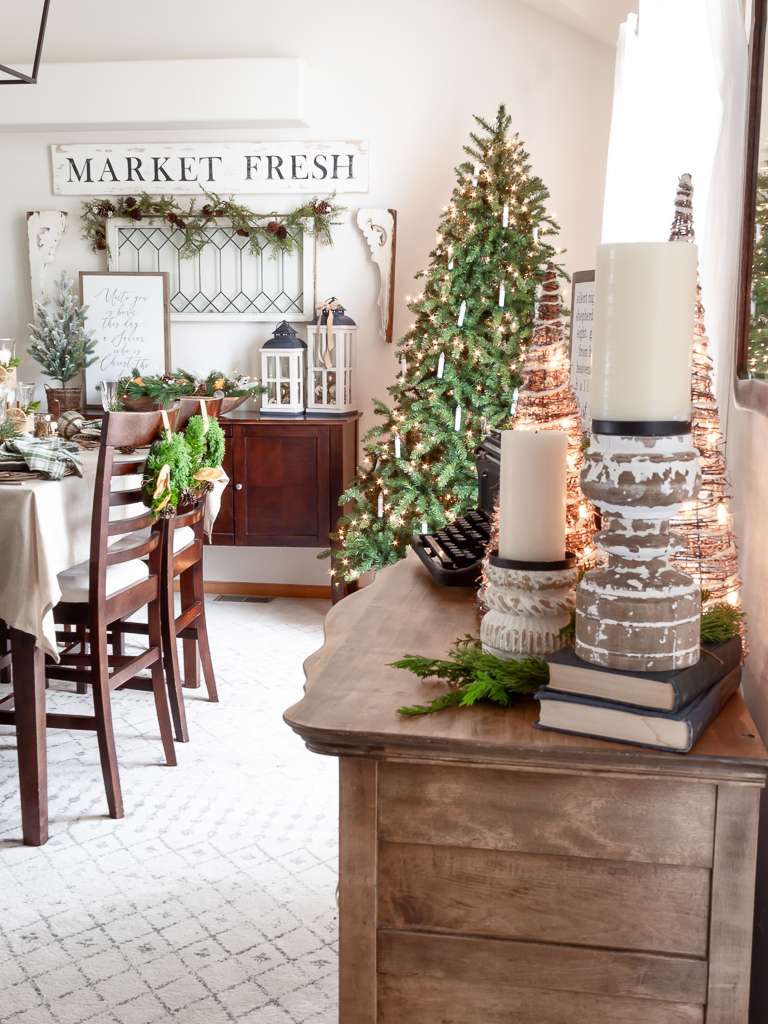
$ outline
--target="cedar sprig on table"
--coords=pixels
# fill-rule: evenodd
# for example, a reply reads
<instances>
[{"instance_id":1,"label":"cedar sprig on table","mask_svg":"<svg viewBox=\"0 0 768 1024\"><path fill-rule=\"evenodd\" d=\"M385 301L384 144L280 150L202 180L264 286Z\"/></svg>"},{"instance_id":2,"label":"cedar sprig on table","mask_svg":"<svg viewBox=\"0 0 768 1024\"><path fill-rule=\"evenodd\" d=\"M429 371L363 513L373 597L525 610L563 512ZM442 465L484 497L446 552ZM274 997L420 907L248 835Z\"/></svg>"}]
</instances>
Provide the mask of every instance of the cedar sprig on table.
<instances>
[{"instance_id":1,"label":"cedar sprig on table","mask_svg":"<svg viewBox=\"0 0 768 1024\"><path fill-rule=\"evenodd\" d=\"M415 716L435 712L454 705L466 707L481 701L495 702L505 707L512 706L517 695L535 693L549 681L549 669L545 662L535 656L526 656L520 661L500 659L483 651L479 636L468 633L464 638L456 641L448 653L448 660L430 659L410 654L391 664L395 667L410 671L423 679L435 678L449 683L454 689L424 705L398 708L398 713Z\"/></svg>"},{"instance_id":2,"label":"cedar sprig on table","mask_svg":"<svg viewBox=\"0 0 768 1024\"><path fill-rule=\"evenodd\" d=\"M744 612L726 603L719 603L711 607L701 614L701 643L723 643L740 633L741 623L744 617Z\"/></svg>"}]
</instances>

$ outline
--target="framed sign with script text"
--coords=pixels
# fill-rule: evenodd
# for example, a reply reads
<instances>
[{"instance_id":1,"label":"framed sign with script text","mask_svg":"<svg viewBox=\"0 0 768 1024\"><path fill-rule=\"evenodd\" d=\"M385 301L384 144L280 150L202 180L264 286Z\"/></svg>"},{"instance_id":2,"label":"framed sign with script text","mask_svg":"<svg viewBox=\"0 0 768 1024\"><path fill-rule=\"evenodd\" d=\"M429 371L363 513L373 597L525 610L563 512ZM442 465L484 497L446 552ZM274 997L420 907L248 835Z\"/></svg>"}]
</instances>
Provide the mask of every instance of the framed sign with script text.
<instances>
[{"instance_id":1,"label":"framed sign with script text","mask_svg":"<svg viewBox=\"0 0 768 1024\"><path fill-rule=\"evenodd\" d=\"M115 381L137 368L140 374L155 374L170 370L170 327L169 276L167 272L80 272L80 294L83 305L88 307L85 328L95 332L98 361L86 370L86 404L99 406L101 402L96 386L101 381Z\"/></svg>"},{"instance_id":2,"label":"framed sign with script text","mask_svg":"<svg viewBox=\"0 0 768 1024\"><path fill-rule=\"evenodd\" d=\"M589 411L589 400L594 300L595 270L575 272L572 277L572 287L570 339L571 385L581 412L583 428L588 431L590 426Z\"/></svg>"}]
</instances>

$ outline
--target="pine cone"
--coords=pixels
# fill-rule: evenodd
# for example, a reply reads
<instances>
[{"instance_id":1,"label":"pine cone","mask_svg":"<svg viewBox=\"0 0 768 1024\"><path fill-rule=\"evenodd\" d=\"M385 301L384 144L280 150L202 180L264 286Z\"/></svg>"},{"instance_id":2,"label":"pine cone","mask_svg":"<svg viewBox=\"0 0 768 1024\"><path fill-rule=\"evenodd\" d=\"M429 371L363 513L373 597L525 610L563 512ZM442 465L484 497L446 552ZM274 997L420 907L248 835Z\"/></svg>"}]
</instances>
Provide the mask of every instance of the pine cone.
<instances>
[{"instance_id":1,"label":"pine cone","mask_svg":"<svg viewBox=\"0 0 768 1024\"><path fill-rule=\"evenodd\" d=\"M176 224L176 228L183 231L186 230L186 225L185 221L177 217L175 224Z\"/></svg>"},{"instance_id":2,"label":"pine cone","mask_svg":"<svg viewBox=\"0 0 768 1024\"><path fill-rule=\"evenodd\" d=\"M159 518L169 519L175 517L176 513L176 507L172 503L168 502L159 513Z\"/></svg>"},{"instance_id":3,"label":"pine cone","mask_svg":"<svg viewBox=\"0 0 768 1024\"><path fill-rule=\"evenodd\" d=\"M200 490L202 494L207 494L213 491L214 487L213 481L208 480L204 480L201 484Z\"/></svg>"},{"instance_id":4,"label":"pine cone","mask_svg":"<svg viewBox=\"0 0 768 1024\"><path fill-rule=\"evenodd\" d=\"M143 216L141 212L137 209L130 210L130 217L136 221L140 221L143 220Z\"/></svg>"},{"instance_id":5,"label":"pine cone","mask_svg":"<svg viewBox=\"0 0 768 1024\"><path fill-rule=\"evenodd\" d=\"M136 446L130 445L125 445L118 449L122 454L129 455L133 454L137 451Z\"/></svg>"},{"instance_id":6,"label":"pine cone","mask_svg":"<svg viewBox=\"0 0 768 1024\"><path fill-rule=\"evenodd\" d=\"M124 204L126 208L131 209L137 205L137 201L135 197L129 196L124 200Z\"/></svg>"},{"instance_id":7,"label":"pine cone","mask_svg":"<svg viewBox=\"0 0 768 1024\"><path fill-rule=\"evenodd\" d=\"M280 225L275 221L270 221L267 225L266 229L269 233L274 234L278 233Z\"/></svg>"},{"instance_id":8,"label":"pine cone","mask_svg":"<svg viewBox=\"0 0 768 1024\"><path fill-rule=\"evenodd\" d=\"M166 216L166 220L170 223L175 223L178 219L176 214L173 212L169 212Z\"/></svg>"},{"instance_id":9,"label":"pine cone","mask_svg":"<svg viewBox=\"0 0 768 1024\"><path fill-rule=\"evenodd\" d=\"M218 210L214 211L214 216L218 217L222 217L226 215L223 209L216 209Z\"/></svg>"},{"instance_id":10,"label":"pine cone","mask_svg":"<svg viewBox=\"0 0 768 1024\"><path fill-rule=\"evenodd\" d=\"M212 207L208 204L207 204L202 207L202 213L203 213L207 215L211 215L213 212Z\"/></svg>"},{"instance_id":11,"label":"pine cone","mask_svg":"<svg viewBox=\"0 0 768 1024\"><path fill-rule=\"evenodd\" d=\"M201 382L197 387L195 393L196 396L205 396L207 388L205 382Z\"/></svg>"},{"instance_id":12,"label":"pine cone","mask_svg":"<svg viewBox=\"0 0 768 1024\"><path fill-rule=\"evenodd\" d=\"M197 502L197 494L193 488L186 488L180 493L179 500L179 506L182 507L193 505Z\"/></svg>"},{"instance_id":13,"label":"pine cone","mask_svg":"<svg viewBox=\"0 0 768 1024\"><path fill-rule=\"evenodd\" d=\"M161 379L166 382L175 382L175 376L170 373L163 374Z\"/></svg>"},{"instance_id":14,"label":"pine cone","mask_svg":"<svg viewBox=\"0 0 768 1024\"><path fill-rule=\"evenodd\" d=\"M237 235L243 237L249 237L249 231L243 228L239 228L235 231Z\"/></svg>"},{"instance_id":15,"label":"pine cone","mask_svg":"<svg viewBox=\"0 0 768 1024\"><path fill-rule=\"evenodd\" d=\"M332 208L330 203L324 200L323 200L314 205L313 209L315 214L319 216L326 216L331 213Z\"/></svg>"},{"instance_id":16,"label":"pine cone","mask_svg":"<svg viewBox=\"0 0 768 1024\"><path fill-rule=\"evenodd\" d=\"M288 234L287 229L284 225L280 225L277 232L277 236L281 239L285 239Z\"/></svg>"},{"instance_id":17,"label":"pine cone","mask_svg":"<svg viewBox=\"0 0 768 1024\"><path fill-rule=\"evenodd\" d=\"M116 209L113 203L107 200L100 202L94 207L93 211L96 216L106 218L115 213Z\"/></svg>"},{"instance_id":18,"label":"pine cone","mask_svg":"<svg viewBox=\"0 0 768 1024\"><path fill-rule=\"evenodd\" d=\"M99 250L106 250L107 246L105 242L103 241L98 241L96 244L96 249Z\"/></svg>"}]
</instances>

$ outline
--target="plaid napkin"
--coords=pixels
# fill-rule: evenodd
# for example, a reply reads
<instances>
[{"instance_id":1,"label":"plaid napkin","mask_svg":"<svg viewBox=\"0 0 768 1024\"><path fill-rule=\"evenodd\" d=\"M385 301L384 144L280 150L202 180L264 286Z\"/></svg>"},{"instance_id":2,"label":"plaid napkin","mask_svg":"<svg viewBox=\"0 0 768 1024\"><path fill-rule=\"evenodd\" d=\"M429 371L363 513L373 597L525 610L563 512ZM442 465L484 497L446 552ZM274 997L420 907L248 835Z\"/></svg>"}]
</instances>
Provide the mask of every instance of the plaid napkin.
<instances>
[{"instance_id":1,"label":"plaid napkin","mask_svg":"<svg viewBox=\"0 0 768 1024\"><path fill-rule=\"evenodd\" d=\"M72 464L78 476L83 476L81 452L77 445L60 438L18 438L5 441L0 447L0 459L17 459L20 455L32 471L45 472L52 480L61 480L65 474L68 462Z\"/></svg>"}]
</instances>

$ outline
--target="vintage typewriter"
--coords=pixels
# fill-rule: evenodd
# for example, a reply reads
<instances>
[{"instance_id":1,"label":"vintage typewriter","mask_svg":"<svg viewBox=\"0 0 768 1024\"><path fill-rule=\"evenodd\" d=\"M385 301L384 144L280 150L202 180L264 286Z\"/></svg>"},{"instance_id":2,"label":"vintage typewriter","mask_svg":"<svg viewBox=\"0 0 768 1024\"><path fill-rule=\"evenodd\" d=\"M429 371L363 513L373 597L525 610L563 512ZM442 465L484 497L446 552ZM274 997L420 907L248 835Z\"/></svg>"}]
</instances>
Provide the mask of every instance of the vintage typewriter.
<instances>
[{"instance_id":1,"label":"vintage typewriter","mask_svg":"<svg viewBox=\"0 0 768 1024\"><path fill-rule=\"evenodd\" d=\"M480 567L491 532L491 519L499 485L500 449L500 433L492 430L475 449L478 478L478 508L471 510L434 534L417 534L412 537L411 545L439 584L446 586L477 586L480 575Z\"/></svg>"}]
</instances>

